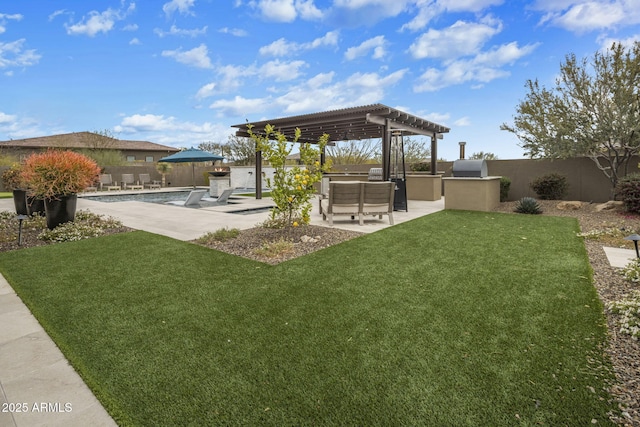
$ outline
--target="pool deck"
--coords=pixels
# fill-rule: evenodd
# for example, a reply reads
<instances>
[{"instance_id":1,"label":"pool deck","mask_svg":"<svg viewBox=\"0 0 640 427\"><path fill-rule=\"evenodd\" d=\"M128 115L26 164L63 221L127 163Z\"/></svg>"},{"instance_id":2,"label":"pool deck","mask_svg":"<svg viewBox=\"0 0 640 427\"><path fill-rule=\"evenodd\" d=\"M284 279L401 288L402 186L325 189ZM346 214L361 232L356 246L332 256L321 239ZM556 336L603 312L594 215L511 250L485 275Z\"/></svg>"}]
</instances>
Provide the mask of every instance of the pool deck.
<instances>
[{"instance_id":1,"label":"pool deck","mask_svg":"<svg viewBox=\"0 0 640 427\"><path fill-rule=\"evenodd\" d=\"M83 427L88 425L97 426L117 426L102 406L4 278L0 275L0 340L0 406L19 403L24 412L0 412L0 426L22 427L45 426ZM238 204L205 207L197 209L135 201L106 203L79 198L77 208L117 218L126 226L186 241L194 239L210 231L215 231L223 227L244 229L253 228L268 218L269 212L263 212L244 215L229 213L234 210L260 208L273 205L270 199L241 198ZM396 225L444 209L444 200L433 202L409 200L407 212L393 212ZM346 216L336 216L333 227L370 233L390 226L386 215L382 220L367 216L363 227ZM314 198L311 225L328 226L328 222L323 220L318 211L318 199ZM0 199L0 210L14 211L13 199Z\"/></svg>"}]
</instances>

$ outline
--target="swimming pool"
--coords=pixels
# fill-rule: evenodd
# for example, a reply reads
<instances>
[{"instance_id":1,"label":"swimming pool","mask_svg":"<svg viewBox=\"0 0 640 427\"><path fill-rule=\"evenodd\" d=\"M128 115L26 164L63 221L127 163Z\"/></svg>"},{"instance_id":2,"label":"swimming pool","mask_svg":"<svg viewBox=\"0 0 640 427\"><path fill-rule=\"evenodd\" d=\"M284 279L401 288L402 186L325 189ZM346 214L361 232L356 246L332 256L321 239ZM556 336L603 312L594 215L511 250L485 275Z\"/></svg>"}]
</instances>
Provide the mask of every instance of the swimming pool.
<instances>
[{"instance_id":1,"label":"swimming pool","mask_svg":"<svg viewBox=\"0 0 640 427\"><path fill-rule=\"evenodd\" d=\"M171 201L185 200L191 191L184 191L159 192L139 193L115 194L111 194L84 196L81 198L88 200L110 203L114 202L137 201L162 204ZM208 193L206 195L208 198Z\"/></svg>"}]
</instances>

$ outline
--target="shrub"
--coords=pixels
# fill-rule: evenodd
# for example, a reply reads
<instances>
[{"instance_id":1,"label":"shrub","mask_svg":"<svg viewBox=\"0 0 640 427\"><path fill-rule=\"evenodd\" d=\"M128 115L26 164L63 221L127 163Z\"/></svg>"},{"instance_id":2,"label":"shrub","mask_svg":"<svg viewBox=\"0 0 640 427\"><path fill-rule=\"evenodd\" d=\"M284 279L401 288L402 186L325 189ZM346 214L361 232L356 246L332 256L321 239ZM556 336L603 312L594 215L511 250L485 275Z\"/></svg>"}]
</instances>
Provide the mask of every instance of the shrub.
<instances>
[{"instance_id":1,"label":"shrub","mask_svg":"<svg viewBox=\"0 0 640 427\"><path fill-rule=\"evenodd\" d=\"M627 211L636 213L640 213L640 174L630 174L618 180L615 190L616 199L622 201Z\"/></svg>"},{"instance_id":2,"label":"shrub","mask_svg":"<svg viewBox=\"0 0 640 427\"><path fill-rule=\"evenodd\" d=\"M556 173L552 173L540 177L531 182L530 186L540 199L545 200L560 200L565 197L568 191L568 185L566 176Z\"/></svg>"},{"instance_id":3,"label":"shrub","mask_svg":"<svg viewBox=\"0 0 640 427\"><path fill-rule=\"evenodd\" d=\"M506 202L508 199L508 195L511 183L511 181L508 177L502 176L500 180L500 202Z\"/></svg>"},{"instance_id":4,"label":"shrub","mask_svg":"<svg viewBox=\"0 0 640 427\"><path fill-rule=\"evenodd\" d=\"M289 227L295 224L309 224L312 206L310 200L315 191L314 184L321 181L323 171L328 171L331 166L330 161L324 165L319 164L320 154L328 142L328 134L324 134L319 138L317 147L307 142L299 144L300 161L304 168L299 166L286 167L287 156L291 154L294 145L288 141L285 135L275 130L273 126L266 125L263 134L255 134L252 130L252 126L248 126L249 134L256 143L257 148L262 151L264 157L275 170L272 178L266 178L267 186L271 188L271 196L276 206L271 210L271 218L276 222L281 222L284 226ZM292 142L298 142L301 136L300 129L296 129L295 137Z\"/></svg>"},{"instance_id":5,"label":"shrub","mask_svg":"<svg viewBox=\"0 0 640 427\"><path fill-rule=\"evenodd\" d=\"M623 300L613 302L608 305L609 310L613 313L621 316L619 320L620 328L620 333L629 335L636 341L640 336L640 291L634 289L629 297Z\"/></svg>"},{"instance_id":6,"label":"shrub","mask_svg":"<svg viewBox=\"0 0 640 427\"><path fill-rule=\"evenodd\" d=\"M524 197L519 200L515 208L515 212L519 213L528 214L541 214L542 210L540 206L537 201L533 198L529 197Z\"/></svg>"},{"instance_id":7,"label":"shrub","mask_svg":"<svg viewBox=\"0 0 640 427\"><path fill-rule=\"evenodd\" d=\"M22 167L16 163L11 166L10 168L5 170L2 174L2 179L4 187L7 191L10 191L20 189L24 189L25 185L21 177Z\"/></svg>"},{"instance_id":8,"label":"shrub","mask_svg":"<svg viewBox=\"0 0 640 427\"><path fill-rule=\"evenodd\" d=\"M50 242L61 242L81 240L101 236L104 232L102 228L88 224L72 222L68 222L59 225L52 229L44 231L38 235L38 239Z\"/></svg>"},{"instance_id":9,"label":"shrub","mask_svg":"<svg viewBox=\"0 0 640 427\"><path fill-rule=\"evenodd\" d=\"M625 277L625 279L633 283L640 283L640 258L637 258L625 265L625 267L621 270L621 274Z\"/></svg>"},{"instance_id":10,"label":"shrub","mask_svg":"<svg viewBox=\"0 0 640 427\"><path fill-rule=\"evenodd\" d=\"M280 239L270 243L265 243L259 248L254 250L255 255L263 256L269 258L276 258L282 255L292 252L294 248L294 243L281 237Z\"/></svg>"},{"instance_id":11,"label":"shrub","mask_svg":"<svg viewBox=\"0 0 640 427\"><path fill-rule=\"evenodd\" d=\"M417 163L413 163L410 165L410 169L415 172L429 172L431 169L431 163L429 162L419 162Z\"/></svg>"},{"instance_id":12,"label":"shrub","mask_svg":"<svg viewBox=\"0 0 640 427\"><path fill-rule=\"evenodd\" d=\"M230 229L226 227L219 229L214 232L210 232L205 234L197 239L195 240L199 243L203 244L207 244L213 242L222 242L239 237L240 231L238 228L234 228Z\"/></svg>"},{"instance_id":13,"label":"shrub","mask_svg":"<svg viewBox=\"0 0 640 427\"><path fill-rule=\"evenodd\" d=\"M55 199L61 195L75 194L84 190L96 181L100 170L96 163L91 159L81 154L70 151L50 150L42 153L34 153L26 159L21 176L29 189L35 196L47 199Z\"/></svg>"}]
</instances>

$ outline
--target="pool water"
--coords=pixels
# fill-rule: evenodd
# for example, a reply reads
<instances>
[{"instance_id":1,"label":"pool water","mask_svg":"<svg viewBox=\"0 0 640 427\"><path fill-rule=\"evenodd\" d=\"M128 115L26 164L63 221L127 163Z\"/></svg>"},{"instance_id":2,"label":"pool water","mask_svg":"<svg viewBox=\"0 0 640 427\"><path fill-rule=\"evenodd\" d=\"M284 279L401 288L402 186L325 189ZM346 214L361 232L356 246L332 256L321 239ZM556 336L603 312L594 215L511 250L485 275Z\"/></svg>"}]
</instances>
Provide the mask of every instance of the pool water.
<instances>
[{"instance_id":1,"label":"pool water","mask_svg":"<svg viewBox=\"0 0 640 427\"><path fill-rule=\"evenodd\" d=\"M185 200L191 191L173 191L171 192L136 193L126 194L109 194L94 196L83 196L84 199L89 200L110 203L114 202L137 201L162 204L171 201ZM208 198L208 193L204 195Z\"/></svg>"}]
</instances>

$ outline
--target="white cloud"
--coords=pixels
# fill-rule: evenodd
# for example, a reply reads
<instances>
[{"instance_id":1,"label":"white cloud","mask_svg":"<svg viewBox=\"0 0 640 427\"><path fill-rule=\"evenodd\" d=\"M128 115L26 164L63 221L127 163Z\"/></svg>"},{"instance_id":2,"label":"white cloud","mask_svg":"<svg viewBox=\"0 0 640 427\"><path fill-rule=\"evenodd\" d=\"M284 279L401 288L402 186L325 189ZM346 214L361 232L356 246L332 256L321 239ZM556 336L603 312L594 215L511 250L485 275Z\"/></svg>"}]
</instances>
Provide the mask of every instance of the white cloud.
<instances>
[{"instance_id":1,"label":"white cloud","mask_svg":"<svg viewBox=\"0 0 640 427\"><path fill-rule=\"evenodd\" d=\"M345 53L345 59L352 60L358 57L366 56L371 51L373 51L372 59L383 59L387 53L385 48L387 43L384 36L378 36L373 38L372 38L365 41L358 46L348 48Z\"/></svg>"},{"instance_id":2,"label":"white cloud","mask_svg":"<svg viewBox=\"0 0 640 427\"><path fill-rule=\"evenodd\" d=\"M4 14L0 13L0 34L4 33L6 30L6 25L8 20L12 20L19 21L24 17L20 14Z\"/></svg>"},{"instance_id":3,"label":"white cloud","mask_svg":"<svg viewBox=\"0 0 640 427\"><path fill-rule=\"evenodd\" d=\"M261 114L270 109L291 114L296 114L311 111L329 110L349 107L355 105L365 105L378 102L384 99L385 93L405 76L408 70L404 69L385 75L380 75L376 73L355 73L342 81L334 82L335 72L318 74L300 84L288 88L285 93L279 93L274 97L248 99L238 96L232 99L219 100L211 104L210 108L218 110L220 115L238 115Z\"/></svg>"},{"instance_id":4,"label":"white cloud","mask_svg":"<svg viewBox=\"0 0 640 427\"><path fill-rule=\"evenodd\" d=\"M235 28L230 28L224 27L219 30L220 33L226 34L230 34L237 37L244 37L248 36L248 32L246 30Z\"/></svg>"},{"instance_id":5,"label":"white cloud","mask_svg":"<svg viewBox=\"0 0 640 427\"><path fill-rule=\"evenodd\" d=\"M139 28L137 24L128 24L121 29L124 31L131 31L133 32L138 30Z\"/></svg>"},{"instance_id":6,"label":"white cloud","mask_svg":"<svg viewBox=\"0 0 640 427\"><path fill-rule=\"evenodd\" d=\"M278 60L268 62L261 66L258 75L262 78L269 78L279 82L288 81L298 78L301 74L301 68L307 66L306 62L300 60L288 62L282 62Z\"/></svg>"},{"instance_id":7,"label":"white cloud","mask_svg":"<svg viewBox=\"0 0 640 427\"><path fill-rule=\"evenodd\" d=\"M492 37L497 34L502 30L502 25L501 21L489 18L484 20L484 22L470 22L458 21L451 26L442 30L429 29L428 31L417 38L415 42L411 44L409 51L413 57L417 59L428 58L438 58L447 59L474 54Z\"/></svg>"},{"instance_id":8,"label":"white cloud","mask_svg":"<svg viewBox=\"0 0 640 427\"><path fill-rule=\"evenodd\" d=\"M3 125L11 123L15 121L16 121L17 117L16 115L9 115L5 113L1 112L0 113L0 125Z\"/></svg>"},{"instance_id":9,"label":"white cloud","mask_svg":"<svg viewBox=\"0 0 640 427\"><path fill-rule=\"evenodd\" d=\"M190 9L194 6L195 0L172 0L164 4L162 8L168 18L176 12L182 15L195 15Z\"/></svg>"},{"instance_id":10,"label":"white cloud","mask_svg":"<svg viewBox=\"0 0 640 427\"><path fill-rule=\"evenodd\" d=\"M230 100L219 100L211 104L210 108L218 111L221 116L240 116L252 113L258 113L266 111L273 102L268 98L259 98L249 99L239 96L237 96Z\"/></svg>"},{"instance_id":11,"label":"white cloud","mask_svg":"<svg viewBox=\"0 0 640 427\"><path fill-rule=\"evenodd\" d=\"M598 38L598 42L601 46L600 50L603 52L611 48L613 43L619 43L628 49L632 47L635 43L640 41L640 34L637 34L624 39L620 39L608 37L604 37Z\"/></svg>"},{"instance_id":12,"label":"white cloud","mask_svg":"<svg viewBox=\"0 0 640 427\"><path fill-rule=\"evenodd\" d=\"M531 53L539 45L533 44L520 48L516 41L496 47L489 51L480 53L471 59L451 61L447 63L443 69L430 68L422 74L414 87L414 92L422 92L435 91L448 86L456 85L468 82L487 83L495 79L511 75L508 71L501 69L505 66L513 64L517 60ZM474 87L481 87L481 84Z\"/></svg>"},{"instance_id":13,"label":"white cloud","mask_svg":"<svg viewBox=\"0 0 640 427\"><path fill-rule=\"evenodd\" d=\"M455 126L464 127L471 126L471 121L469 117L465 116L460 118L453 122Z\"/></svg>"},{"instance_id":14,"label":"white cloud","mask_svg":"<svg viewBox=\"0 0 640 427\"><path fill-rule=\"evenodd\" d=\"M187 51L183 51L180 49L170 51L168 50L162 52L162 56L172 58L180 63L198 68L212 68L211 62L208 56L208 49L206 45L202 44L200 46Z\"/></svg>"},{"instance_id":15,"label":"white cloud","mask_svg":"<svg viewBox=\"0 0 640 427\"><path fill-rule=\"evenodd\" d=\"M180 29L175 25L171 25L170 30L166 31L158 28L154 29L154 33L160 37L171 36L185 36L194 38L195 37L206 34L208 26L198 29L189 29L191 30L184 29Z\"/></svg>"},{"instance_id":16,"label":"white cloud","mask_svg":"<svg viewBox=\"0 0 640 427\"><path fill-rule=\"evenodd\" d=\"M41 56L32 49L22 49L26 39L20 39L15 41L6 43L0 41L0 68L31 66L37 64Z\"/></svg>"},{"instance_id":17,"label":"white cloud","mask_svg":"<svg viewBox=\"0 0 640 427\"><path fill-rule=\"evenodd\" d=\"M249 3L259 10L263 18L268 21L281 22L292 22L299 17L305 20L318 20L323 17L323 13L315 5L313 0L257 0L259 1Z\"/></svg>"},{"instance_id":18,"label":"white cloud","mask_svg":"<svg viewBox=\"0 0 640 427\"><path fill-rule=\"evenodd\" d=\"M23 117L16 115L0 112L0 140L19 139L43 135L45 133L40 130L38 122L34 119L29 117Z\"/></svg>"},{"instance_id":19,"label":"white cloud","mask_svg":"<svg viewBox=\"0 0 640 427\"><path fill-rule=\"evenodd\" d=\"M537 0L532 8L545 13L539 23L554 25L572 32L579 33L635 25L640 23L640 8L637 0L593 0L589 1L571 0Z\"/></svg>"},{"instance_id":20,"label":"white cloud","mask_svg":"<svg viewBox=\"0 0 640 427\"><path fill-rule=\"evenodd\" d=\"M260 54L266 56L285 56L294 55L304 51L308 51L325 46L337 46L338 43L339 31L332 31L326 33L323 37L317 38L310 42L304 43L290 42L283 38L277 40L269 45L261 47L259 51Z\"/></svg>"},{"instance_id":21,"label":"white cloud","mask_svg":"<svg viewBox=\"0 0 640 427\"><path fill-rule=\"evenodd\" d=\"M134 134L136 139L145 138L154 142L171 146L180 147L189 147L201 141L210 140L224 140L231 132L228 126L209 122L197 123L186 121L182 121L173 116L169 116L149 114L136 114L123 117L120 124L114 127L114 132L120 134Z\"/></svg>"},{"instance_id":22,"label":"white cloud","mask_svg":"<svg viewBox=\"0 0 640 427\"><path fill-rule=\"evenodd\" d=\"M129 41L130 46L131 45L140 45L142 44L140 40L138 38L134 38Z\"/></svg>"},{"instance_id":23,"label":"white cloud","mask_svg":"<svg viewBox=\"0 0 640 427\"><path fill-rule=\"evenodd\" d=\"M128 14L132 13L135 9L135 3L130 3L127 9L114 10L110 8L103 12L91 11L88 15L88 19L86 16L81 19L81 21L73 25L65 24L65 27L68 35L88 35L89 37L93 37L100 32L107 33L113 29L116 21L125 19Z\"/></svg>"},{"instance_id":24,"label":"white cloud","mask_svg":"<svg viewBox=\"0 0 640 427\"><path fill-rule=\"evenodd\" d=\"M479 13L493 6L502 4L505 0L415 0L415 6L419 11L412 20L402 26L401 30L417 31L427 26L434 18L447 12L456 13L470 12Z\"/></svg>"},{"instance_id":25,"label":"white cloud","mask_svg":"<svg viewBox=\"0 0 640 427\"><path fill-rule=\"evenodd\" d=\"M202 99L210 97L215 95L216 93L215 88L216 90L216 83L208 83L199 89L195 96L197 100L198 99Z\"/></svg>"}]
</instances>

